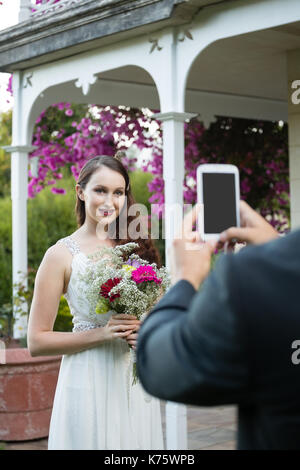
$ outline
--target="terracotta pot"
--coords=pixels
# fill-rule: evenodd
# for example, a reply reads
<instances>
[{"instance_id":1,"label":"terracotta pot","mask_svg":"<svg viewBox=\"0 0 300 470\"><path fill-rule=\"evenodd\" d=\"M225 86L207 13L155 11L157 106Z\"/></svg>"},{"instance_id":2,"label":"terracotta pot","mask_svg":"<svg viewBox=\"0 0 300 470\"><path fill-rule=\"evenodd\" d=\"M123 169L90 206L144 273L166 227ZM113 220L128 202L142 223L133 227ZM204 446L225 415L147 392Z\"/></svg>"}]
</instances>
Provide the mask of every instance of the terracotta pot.
<instances>
[{"instance_id":1,"label":"terracotta pot","mask_svg":"<svg viewBox=\"0 0 300 470\"><path fill-rule=\"evenodd\" d=\"M0 441L22 441L40 438L48 436L49 427L53 401L58 375L61 360L61 356L31 357L27 348L18 348L5 350L6 357L5 364L0 364Z\"/></svg>"}]
</instances>

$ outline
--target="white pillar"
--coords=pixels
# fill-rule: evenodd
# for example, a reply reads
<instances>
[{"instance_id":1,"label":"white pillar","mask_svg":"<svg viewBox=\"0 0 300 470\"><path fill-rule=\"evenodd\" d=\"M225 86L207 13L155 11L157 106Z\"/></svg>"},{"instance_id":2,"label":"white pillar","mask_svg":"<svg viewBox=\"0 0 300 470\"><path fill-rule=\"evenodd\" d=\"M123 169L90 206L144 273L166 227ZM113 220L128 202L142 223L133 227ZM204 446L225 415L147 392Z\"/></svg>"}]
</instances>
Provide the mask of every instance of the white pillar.
<instances>
[{"instance_id":1,"label":"white pillar","mask_svg":"<svg viewBox=\"0 0 300 470\"><path fill-rule=\"evenodd\" d=\"M27 209L28 187L28 153L32 152L37 147L29 146L7 146L2 148L11 153L11 188L12 210L12 245L13 285L20 282L27 288L27 277L23 280L27 273ZM27 326L27 315L19 317L16 313L16 307L14 304L14 338L20 338L26 336ZM21 306L26 311L27 304ZM15 294L16 290L13 286L13 297Z\"/></svg>"},{"instance_id":2,"label":"white pillar","mask_svg":"<svg viewBox=\"0 0 300 470\"><path fill-rule=\"evenodd\" d=\"M183 206L184 159L184 122L188 120L195 115L187 113L177 112L167 112L154 115L153 117L163 122L163 168L165 209L165 226L166 230L165 243L166 265L170 269L170 263L168 257L168 249L171 244L175 234L174 213L170 208L177 204ZM168 450L187 450L187 423L186 406L181 404L170 402L166 402L166 442Z\"/></svg>"},{"instance_id":3,"label":"white pillar","mask_svg":"<svg viewBox=\"0 0 300 470\"><path fill-rule=\"evenodd\" d=\"M295 50L287 52L288 80L288 118L289 158L290 188L291 223L292 229L300 227L300 50Z\"/></svg>"},{"instance_id":4,"label":"white pillar","mask_svg":"<svg viewBox=\"0 0 300 470\"><path fill-rule=\"evenodd\" d=\"M164 198L166 207L170 207L176 204L183 205L184 160L184 122L197 115L193 114L180 112L167 112L153 115L152 117L163 122L163 167L164 189ZM173 215L168 209L165 213L166 239L165 249L166 253L166 265L169 266L168 253L168 249L171 244L175 234L175 227L171 218Z\"/></svg>"}]
</instances>

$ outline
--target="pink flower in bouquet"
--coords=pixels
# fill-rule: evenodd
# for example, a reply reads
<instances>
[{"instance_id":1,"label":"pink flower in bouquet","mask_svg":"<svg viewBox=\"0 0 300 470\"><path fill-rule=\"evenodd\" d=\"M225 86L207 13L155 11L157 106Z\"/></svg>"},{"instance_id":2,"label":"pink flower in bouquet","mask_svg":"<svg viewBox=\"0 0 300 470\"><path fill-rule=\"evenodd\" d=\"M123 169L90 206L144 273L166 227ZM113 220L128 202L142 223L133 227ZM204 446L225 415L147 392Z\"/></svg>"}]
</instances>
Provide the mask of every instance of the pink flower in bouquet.
<instances>
[{"instance_id":1,"label":"pink flower in bouquet","mask_svg":"<svg viewBox=\"0 0 300 470\"><path fill-rule=\"evenodd\" d=\"M119 293L114 294L110 296L109 294L112 288L116 286L121 280L121 278L112 278L114 279L110 279L101 285L100 292L101 295L106 298L110 300L111 302L117 298L121 296L120 295Z\"/></svg>"},{"instance_id":2,"label":"pink flower in bouquet","mask_svg":"<svg viewBox=\"0 0 300 470\"><path fill-rule=\"evenodd\" d=\"M133 271L131 275L133 280L138 284L143 282L152 281L157 282L155 283L159 284L163 281L157 277L156 273L152 267L150 266L140 266L140 267Z\"/></svg>"}]
</instances>

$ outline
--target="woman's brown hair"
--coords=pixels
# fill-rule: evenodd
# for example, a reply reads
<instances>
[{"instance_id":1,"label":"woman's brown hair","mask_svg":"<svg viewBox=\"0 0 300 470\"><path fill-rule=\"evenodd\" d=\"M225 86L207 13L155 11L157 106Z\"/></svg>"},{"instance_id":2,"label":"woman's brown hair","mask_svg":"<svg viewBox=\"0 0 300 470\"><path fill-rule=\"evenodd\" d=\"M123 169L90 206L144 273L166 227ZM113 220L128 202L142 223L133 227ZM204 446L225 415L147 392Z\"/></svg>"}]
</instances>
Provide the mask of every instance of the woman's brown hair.
<instances>
[{"instance_id":1,"label":"woman's brown hair","mask_svg":"<svg viewBox=\"0 0 300 470\"><path fill-rule=\"evenodd\" d=\"M125 196L127 196L127 211L121 211L114 224L115 230L115 234L114 241L116 245L122 245L126 243L133 242L138 243L139 247L134 252L144 259L151 263L156 263L158 267L161 267L161 258L158 250L151 239L149 234L149 230L147 229L148 239L143 234L143 238L133 239L128 235L128 226L138 216L131 216L127 215L127 212L132 205L136 203L131 191L129 175L126 169L120 160L124 154L124 152L117 152L115 156L113 157L105 155L97 156L87 161L81 170L77 182L83 190L84 190L93 173L103 166L119 173L124 177L125 183ZM77 194L76 199L75 211L77 219L77 224L79 228L84 224L86 216L85 207L85 202L78 197ZM120 238L120 227L126 225L125 230L126 229L127 238Z\"/></svg>"}]
</instances>

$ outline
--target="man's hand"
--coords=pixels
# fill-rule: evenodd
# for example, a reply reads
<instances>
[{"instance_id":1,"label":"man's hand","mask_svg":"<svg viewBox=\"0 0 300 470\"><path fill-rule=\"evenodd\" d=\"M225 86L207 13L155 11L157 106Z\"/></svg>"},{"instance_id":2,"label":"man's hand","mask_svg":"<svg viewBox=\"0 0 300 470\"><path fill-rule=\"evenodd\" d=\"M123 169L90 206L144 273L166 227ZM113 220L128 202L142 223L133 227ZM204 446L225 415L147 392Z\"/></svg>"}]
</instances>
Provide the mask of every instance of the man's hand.
<instances>
[{"instance_id":1,"label":"man's hand","mask_svg":"<svg viewBox=\"0 0 300 470\"><path fill-rule=\"evenodd\" d=\"M239 242L245 242L251 244L259 244L267 242L280 236L275 229L260 215L245 202L246 201L240 200L240 217L241 227L232 227L221 233L218 248L221 248L225 243L231 245L232 245L232 240Z\"/></svg>"},{"instance_id":2,"label":"man's hand","mask_svg":"<svg viewBox=\"0 0 300 470\"><path fill-rule=\"evenodd\" d=\"M176 234L168 253L170 260L170 264L172 284L174 284L182 279L188 280L194 287L197 290L210 271L211 261L211 256L215 249L217 242L210 242L204 243L200 238L198 231L192 231L192 228L198 216L203 217L203 205L196 204L188 214L184 218L182 228L182 234Z\"/></svg>"},{"instance_id":3,"label":"man's hand","mask_svg":"<svg viewBox=\"0 0 300 470\"><path fill-rule=\"evenodd\" d=\"M136 350L137 341L138 335L138 333L137 333L140 328L140 325L137 325L130 335L125 338L129 346L131 346L133 350Z\"/></svg>"}]
</instances>

